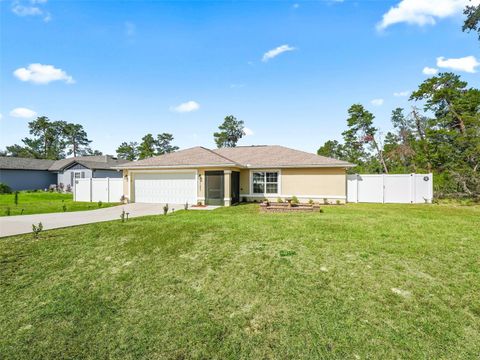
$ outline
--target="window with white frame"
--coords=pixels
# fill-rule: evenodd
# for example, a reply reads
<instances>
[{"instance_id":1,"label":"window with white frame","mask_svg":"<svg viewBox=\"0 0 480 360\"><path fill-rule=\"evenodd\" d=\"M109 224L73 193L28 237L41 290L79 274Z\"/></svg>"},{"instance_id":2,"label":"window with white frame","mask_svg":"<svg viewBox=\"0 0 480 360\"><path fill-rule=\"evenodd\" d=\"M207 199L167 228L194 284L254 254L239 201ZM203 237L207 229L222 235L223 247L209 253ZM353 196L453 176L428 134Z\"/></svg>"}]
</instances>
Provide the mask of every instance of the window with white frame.
<instances>
[{"instance_id":1,"label":"window with white frame","mask_svg":"<svg viewBox=\"0 0 480 360\"><path fill-rule=\"evenodd\" d=\"M252 175L252 188L254 194L278 194L279 186L279 173L276 171L254 171Z\"/></svg>"}]
</instances>

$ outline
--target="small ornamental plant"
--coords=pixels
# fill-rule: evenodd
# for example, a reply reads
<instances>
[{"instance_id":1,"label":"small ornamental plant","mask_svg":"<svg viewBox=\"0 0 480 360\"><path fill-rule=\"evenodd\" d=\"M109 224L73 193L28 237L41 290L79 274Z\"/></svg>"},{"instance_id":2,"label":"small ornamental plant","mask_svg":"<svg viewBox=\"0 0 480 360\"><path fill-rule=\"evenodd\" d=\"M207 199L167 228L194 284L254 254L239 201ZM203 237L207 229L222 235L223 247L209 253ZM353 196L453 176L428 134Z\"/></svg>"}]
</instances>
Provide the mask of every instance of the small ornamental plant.
<instances>
[{"instance_id":1,"label":"small ornamental plant","mask_svg":"<svg viewBox=\"0 0 480 360\"><path fill-rule=\"evenodd\" d=\"M37 224L39 225L32 224L32 230L34 238L37 239L39 238L39 234L42 232L43 228L43 224L41 222Z\"/></svg>"},{"instance_id":2,"label":"small ornamental plant","mask_svg":"<svg viewBox=\"0 0 480 360\"><path fill-rule=\"evenodd\" d=\"M188 210L189 209L189 205L187 201L184 206L184 210Z\"/></svg>"},{"instance_id":3,"label":"small ornamental plant","mask_svg":"<svg viewBox=\"0 0 480 360\"><path fill-rule=\"evenodd\" d=\"M282 198L278 197L277 199L277 203L283 203L284 202Z\"/></svg>"},{"instance_id":4,"label":"small ornamental plant","mask_svg":"<svg viewBox=\"0 0 480 360\"><path fill-rule=\"evenodd\" d=\"M123 209L121 214L120 215L121 221L122 223L126 221L126 213L124 209Z\"/></svg>"},{"instance_id":5,"label":"small ornamental plant","mask_svg":"<svg viewBox=\"0 0 480 360\"><path fill-rule=\"evenodd\" d=\"M6 216L10 216L11 214L11 208L9 207L7 207L5 211Z\"/></svg>"},{"instance_id":6,"label":"small ornamental plant","mask_svg":"<svg viewBox=\"0 0 480 360\"><path fill-rule=\"evenodd\" d=\"M14 196L14 203L17 207L18 206L18 202L19 192L17 191L15 191Z\"/></svg>"},{"instance_id":7,"label":"small ornamental plant","mask_svg":"<svg viewBox=\"0 0 480 360\"><path fill-rule=\"evenodd\" d=\"M330 204L328 203L328 199L326 198L324 198L323 201L325 205L326 205Z\"/></svg>"},{"instance_id":8,"label":"small ornamental plant","mask_svg":"<svg viewBox=\"0 0 480 360\"><path fill-rule=\"evenodd\" d=\"M315 202L311 199L309 199L308 202L309 205L313 205L314 203Z\"/></svg>"},{"instance_id":9,"label":"small ornamental plant","mask_svg":"<svg viewBox=\"0 0 480 360\"><path fill-rule=\"evenodd\" d=\"M67 207L64 203L62 207L63 212L66 212L67 211Z\"/></svg>"},{"instance_id":10,"label":"small ornamental plant","mask_svg":"<svg viewBox=\"0 0 480 360\"><path fill-rule=\"evenodd\" d=\"M298 205L299 203L299 201L297 197L296 196L292 196L291 201L292 204Z\"/></svg>"},{"instance_id":11,"label":"small ornamental plant","mask_svg":"<svg viewBox=\"0 0 480 360\"><path fill-rule=\"evenodd\" d=\"M163 207L164 215L167 215L169 210L169 208L168 204L165 204Z\"/></svg>"},{"instance_id":12,"label":"small ornamental plant","mask_svg":"<svg viewBox=\"0 0 480 360\"><path fill-rule=\"evenodd\" d=\"M98 201L98 206L99 208L102 207L103 203L102 201Z\"/></svg>"},{"instance_id":13,"label":"small ornamental plant","mask_svg":"<svg viewBox=\"0 0 480 360\"><path fill-rule=\"evenodd\" d=\"M339 205L341 204L341 201L340 200L336 200L336 204Z\"/></svg>"},{"instance_id":14,"label":"small ornamental plant","mask_svg":"<svg viewBox=\"0 0 480 360\"><path fill-rule=\"evenodd\" d=\"M23 215L25 209L22 208L21 211L20 215Z\"/></svg>"}]
</instances>

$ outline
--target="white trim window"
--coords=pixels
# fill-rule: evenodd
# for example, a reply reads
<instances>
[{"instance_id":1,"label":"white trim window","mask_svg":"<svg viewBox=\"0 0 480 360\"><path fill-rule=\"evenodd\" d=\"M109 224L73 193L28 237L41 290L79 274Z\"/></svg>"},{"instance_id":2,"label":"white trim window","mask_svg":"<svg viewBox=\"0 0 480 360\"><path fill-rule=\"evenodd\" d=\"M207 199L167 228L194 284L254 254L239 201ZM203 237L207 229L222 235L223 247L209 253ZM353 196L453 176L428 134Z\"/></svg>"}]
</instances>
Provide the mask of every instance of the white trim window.
<instances>
[{"instance_id":1,"label":"white trim window","mask_svg":"<svg viewBox=\"0 0 480 360\"><path fill-rule=\"evenodd\" d=\"M280 171L252 171L251 184L252 194L280 194Z\"/></svg>"}]
</instances>

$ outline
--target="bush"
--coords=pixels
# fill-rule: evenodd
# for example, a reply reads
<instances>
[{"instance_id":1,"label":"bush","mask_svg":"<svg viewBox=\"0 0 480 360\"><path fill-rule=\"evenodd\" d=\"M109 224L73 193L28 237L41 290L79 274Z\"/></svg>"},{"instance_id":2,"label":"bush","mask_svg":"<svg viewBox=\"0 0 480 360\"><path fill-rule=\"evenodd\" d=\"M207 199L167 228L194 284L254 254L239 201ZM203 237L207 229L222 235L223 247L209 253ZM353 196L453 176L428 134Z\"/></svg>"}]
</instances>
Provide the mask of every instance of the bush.
<instances>
[{"instance_id":1,"label":"bush","mask_svg":"<svg viewBox=\"0 0 480 360\"><path fill-rule=\"evenodd\" d=\"M98 206L99 208L102 207L103 203L102 201L98 201Z\"/></svg>"},{"instance_id":2,"label":"bush","mask_svg":"<svg viewBox=\"0 0 480 360\"><path fill-rule=\"evenodd\" d=\"M292 204L299 204L299 200L296 196L292 196L291 201Z\"/></svg>"},{"instance_id":3,"label":"bush","mask_svg":"<svg viewBox=\"0 0 480 360\"><path fill-rule=\"evenodd\" d=\"M15 191L14 196L14 203L17 207L18 205L18 198L19 192L17 191Z\"/></svg>"},{"instance_id":4,"label":"bush","mask_svg":"<svg viewBox=\"0 0 480 360\"><path fill-rule=\"evenodd\" d=\"M168 213L169 208L168 204L165 204L163 208L164 214L165 215L169 214Z\"/></svg>"},{"instance_id":5,"label":"bush","mask_svg":"<svg viewBox=\"0 0 480 360\"><path fill-rule=\"evenodd\" d=\"M5 215L8 216L12 215L11 214L11 208L9 207L7 207L5 211Z\"/></svg>"},{"instance_id":6,"label":"bush","mask_svg":"<svg viewBox=\"0 0 480 360\"><path fill-rule=\"evenodd\" d=\"M308 202L309 205L313 205L314 203L315 202L311 199L309 199Z\"/></svg>"},{"instance_id":7,"label":"bush","mask_svg":"<svg viewBox=\"0 0 480 360\"><path fill-rule=\"evenodd\" d=\"M283 203L284 202L282 198L278 197L277 199L277 203Z\"/></svg>"},{"instance_id":8,"label":"bush","mask_svg":"<svg viewBox=\"0 0 480 360\"><path fill-rule=\"evenodd\" d=\"M0 194L10 194L12 191L10 187L6 184L2 183L0 183Z\"/></svg>"}]
</instances>

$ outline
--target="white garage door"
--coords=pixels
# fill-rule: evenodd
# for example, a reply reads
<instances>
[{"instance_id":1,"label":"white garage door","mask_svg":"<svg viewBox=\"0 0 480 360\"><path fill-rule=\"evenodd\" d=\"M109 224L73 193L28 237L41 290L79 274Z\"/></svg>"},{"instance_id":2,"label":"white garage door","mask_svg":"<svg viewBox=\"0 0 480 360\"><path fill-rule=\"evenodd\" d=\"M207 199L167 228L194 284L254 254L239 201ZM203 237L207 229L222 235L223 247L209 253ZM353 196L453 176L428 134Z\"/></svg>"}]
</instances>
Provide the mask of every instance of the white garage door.
<instances>
[{"instance_id":1,"label":"white garage door","mask_svg":"<svg viewBox=\"0 0 480 360\"><path fill-rule=\"evenodd\" d=\"M134 174L134 192L135 196L134 201L140 203L157 203L184 204L187 202L190 204L196 204L197 200L197 191L196 174L193 172L177 172L173 173L138 173Z\"/></svg>"}]
</instances>

